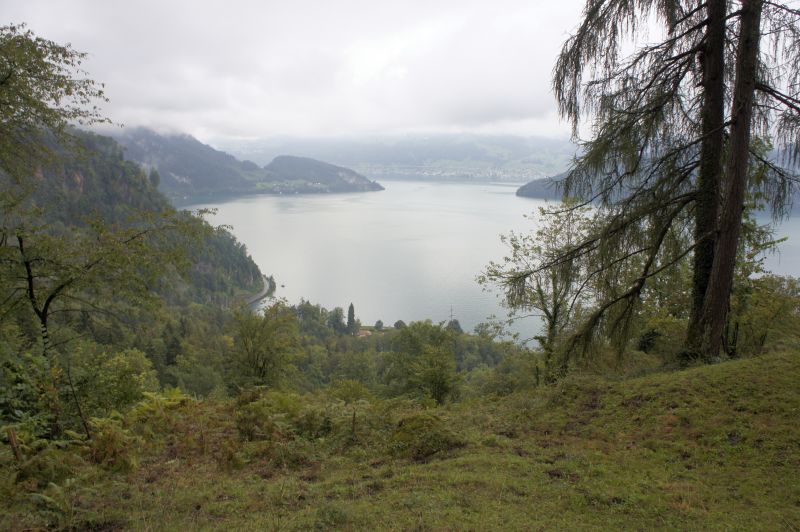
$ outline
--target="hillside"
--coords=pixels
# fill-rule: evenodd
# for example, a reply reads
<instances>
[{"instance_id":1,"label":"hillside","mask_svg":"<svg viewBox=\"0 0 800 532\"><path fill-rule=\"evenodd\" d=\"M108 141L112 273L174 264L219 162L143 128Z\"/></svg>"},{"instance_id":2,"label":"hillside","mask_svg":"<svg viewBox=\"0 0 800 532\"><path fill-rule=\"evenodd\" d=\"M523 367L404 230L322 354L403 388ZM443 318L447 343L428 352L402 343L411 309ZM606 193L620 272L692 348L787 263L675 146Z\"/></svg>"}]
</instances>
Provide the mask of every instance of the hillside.
<instances>
[{"instance_id":1,"label":"hillside","mask_svg":"<svg viewBox=\"0 0 800 532\"><path fill-rule=\"evenodd\" d=\"M308 182L311 187L319 187L320 191L337 192L346 192L354 189L373 190L384 190L378 183L369 181L363 176L349 169L304 157L286 156L279 156L263 168L273 181Z\"/></svg>"},{"instance_id":2,"label":"hillside","mask_svg":"<svg viewBox=\"0 0 800 532\"><path fill-rule=\"evenodd\" d=\"M542 178L558 173L568 166L575 152L575 145L567 140L502 135L450 134L417 135L311 139L275 139L241 140L219 139L219 146L238 157L265 164L277 155L288 153L325 160L377 178L412 179L502 181L519 182Z\"/></svg>"},{"instance_id":3,"label":"hillside","mask_svg":"<svg viewBox=\"0 0 800 532\"><path fill-rule=\"evenodd\" d=\"M162 135L145 128L133 128L116 135L116 140L125 147L125 157L140 164L146 168L157 170L160 176L159 189L174 201L181 202L225 196L259 193L315 193L350 192L382 190L380 185L353 171L311 159L286 157L262 168L250 161L241 161L230 155L202 143L193 137L185 134Z\"/></svg>"},{"instance_id":4,"label":"hillside","mask_svg":"<svg viewBox=\"0 0 800 532\"><path fill-rule=\"evenodd\" d=\"M522 186L516 191L516 195L522 197L545 199L561 199L561 194L556 185L556 178L545 178L531 181Z\"/></svg>"},{"instance_id":5,"label":"hillside","mask_svg":"<svg viewBox=\"0 0 800 532\"><path fill-rule=\"evenodd\" d=\"M145 400L124 419L130 431L102 441L104 455L117 457L103 468L80 460L65 464L73 478L93 480L91 486L48 492L61 523L79 528L250 529L307 529L438 530L469 529L527 530L536 529L695 529L712 530L795 529L800 521L800 426L796 423L800 404L800 357L794 351L615 382L588 376L572 376L557 385L500 398L485 398L428 409L409 401L384 401L367 397L348 405L330 395L297 396L277 393L224 402L173 395ZM43 525L34 500L9 489L13 480L6 476L0 486L9 506L0 519L0 528L15 531ZM137 434L147 434L148 445L126 450L123 443ZM246 431L273 426L267 438ZM134 458L141 465L134 469L123 465ZM0 458L10 461L10 449L4 447Z\"/></svg>"},{"instance_id":6,"label":"hillside","mask_svg":"<svg viewBox=\"0 0 800 532\"><path fill-rule=\"evenodd\" d=\"M76 155L63 154L55 163L40 173L36 189L31 199L41 210L43 221L68 228L79 228L88 223L99 222L106 225L124 224L130 215L141 212L155 214L168 212L173 210L167 198L155 189L148 177L137 164L124 160L122 147L111 138L89 133L77 132L82 152ZM211 302L227 304L241 296L259 291L263 284L262 274L245 249L227 230L207 231L190 251L190 267L187 280L174 279L163 295L174 302ZM198 219L191 222L199 229L203 223Z\"/></svg>"},{"instance_id":7,"label":"hillside","mask_svg":"<svg viewBox=\"0 0 800 532\"><path fill-rule=\"evenodd\" d=\"M161 135L145 128L126 129L114 138L125 148L125 157L148 168L154 168L159 172L161 179L159 186L161 191L170 195L197 192L246 192L252 188L252 182L261 179L262 173L259 167L253 163L239 161L234 157L200 142L192 136L183 134Z\"/></svg>"}]
</instances>

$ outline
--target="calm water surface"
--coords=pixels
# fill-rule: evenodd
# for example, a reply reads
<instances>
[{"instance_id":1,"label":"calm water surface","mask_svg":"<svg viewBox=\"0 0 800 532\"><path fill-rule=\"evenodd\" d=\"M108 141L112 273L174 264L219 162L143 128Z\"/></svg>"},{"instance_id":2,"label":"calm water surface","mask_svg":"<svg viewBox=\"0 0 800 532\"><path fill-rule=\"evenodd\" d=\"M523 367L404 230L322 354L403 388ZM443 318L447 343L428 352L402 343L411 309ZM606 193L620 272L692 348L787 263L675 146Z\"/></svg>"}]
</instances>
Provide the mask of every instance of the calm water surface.
<instances>
[{"instance_id":1,"label":"calm water surface","mask_svg":"<svg viewBox=\"0 0 800 532\"><path fill-rule=\"evenodd\" d=\"M495 294L484 292L474 279L490 260L500 260L506 251L498 236L511 230L534 230L535 220L524 218L546 203L542 200L515 197L516 184L480 184L383 181L386 191L334 195L254 196L201 206L218 209L212 223L229 225L238 239L244 243L263 272L274 275L278 286L277 296L294 303L303 298L330 308L354 304L357 317L366 325L380 319L388 325L400 319L407 322L429 318L436 322L449 319L451 311L467 331L491 315L506 316ZM791 237L779 254L768 257L768 266L777 273L799 275L800 250L793 237L800 234L800 218L796 217L783 223L777 233ZM534 321L514 327L525 336L531 336L538 327Z\"/></svg>"}]
</instances>

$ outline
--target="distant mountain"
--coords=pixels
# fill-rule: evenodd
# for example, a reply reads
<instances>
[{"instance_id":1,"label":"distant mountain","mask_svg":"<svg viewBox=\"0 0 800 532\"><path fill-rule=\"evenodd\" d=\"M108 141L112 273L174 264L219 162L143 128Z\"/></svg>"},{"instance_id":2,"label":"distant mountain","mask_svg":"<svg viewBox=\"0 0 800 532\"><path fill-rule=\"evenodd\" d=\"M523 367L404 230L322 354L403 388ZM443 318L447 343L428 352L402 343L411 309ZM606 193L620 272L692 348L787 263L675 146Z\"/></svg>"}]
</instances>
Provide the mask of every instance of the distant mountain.
<instances>
[{"instance_id":1,"label":"distant mountain","mask_svg":"<svg viewBox=\"0 0 800 532\"><path fill-rule=\"evenodd\" d=\"M383 190L380 185L349 169L302 157L280 156L264 168L250 161L241 161L229 154L202 143L193 137L185 134L162 135L145 128L133 128L116 135L116 140L125 147L125 157L140 164L150 170L156 169L160 177L159 189L173 200L179 203L204 198L255 193L274 193L278 194L348 192Z\"/></svg>"},{"instance_id":2,"label":"distant mountain","mask_svg":"<svg viewBox=\"0 0 800 532\"><path fill-rule=\"evenodd\" d=\"M554 176L541 179L537 179L529 182L521 187L516 192L516 196L524 197L546 199L562 199L562 194L558 186L558 182L562 180L568 174L564 172Z\"/></svg>"},{"instance_id":3,"label":"distant mountain","mask_svg":"<svg viewBox=\"0 0 800 532\"><path fill-rule=\"evenodd\" d=\"M311 186L319 187L320 191L339 192L350 191L354 189L373 190L383 190L383 187L376 182L370 181L362 175L349 169L309 158L283 155L277 157L264 168L270 178L276 181L305 181Z\"/></svg>"},{"instance_id":4,"label":"distant mountain","mask_svg":"<svg viewBox=\"0 0 800 532\"><path fill-rule=\"evenodd\" d=\"M183 134L169 135L161 135L151 130L143 128L124 129L115 139L125 148L125 157L142 165L149 169L156 169L160 175L159 189L169 195L199 193L212 194L216 192L246 192L253 188L253 183L259 181L263 176L262 170L252 162L243 162L228 154L201 143L192 136Z\"/></svg>"},{"instance_id":5,"label":"distant mountain","mask_svg":"<svg viewBox=\"0 0 800 532\"><path fill-rule=\"evenodd\" d=\"M279 154L287 153L320 159L350 168L370 177L508 181L523 182L553 175L563 171L569 164L576 150L575 145L567 140L530 137L462 134L439 134L433 135L381 136L368 138L300 139L219 140L216 145L237 156L265 164Z\"/></svg>"}]
</instances>

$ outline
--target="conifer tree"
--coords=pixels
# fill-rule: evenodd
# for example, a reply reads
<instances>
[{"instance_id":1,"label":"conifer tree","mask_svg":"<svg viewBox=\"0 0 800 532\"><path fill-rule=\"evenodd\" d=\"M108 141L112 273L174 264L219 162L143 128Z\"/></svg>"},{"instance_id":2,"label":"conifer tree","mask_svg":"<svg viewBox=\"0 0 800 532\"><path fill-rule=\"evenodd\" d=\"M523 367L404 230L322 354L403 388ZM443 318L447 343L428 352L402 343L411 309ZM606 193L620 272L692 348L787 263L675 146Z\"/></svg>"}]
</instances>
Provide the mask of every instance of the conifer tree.
<instances>
[{"instance_id":1,"label":"conifer tree","mask_svg":"<svg viewBox=\"0 0 800 532\"><path fill-rule=\"evenodd\" d=\"M752 136L774 137L787 158L797 160L800 136L800 29L800 11L783 4L753 0L662 1L588 0L578 31L566 42L555 66L553 83L561 115L571 122L575 139L588 118L591 132L563 185L565 194L597 203L605 222L547 266L557 267L566 261L583 260L602 290L595 311L589 315L572 345L585 344L602 328L623 343L646 282L685 260L693 260L693 301L687 339L687 353L713 360L720 350L731 285L745 193L758 185L778 216L786 208L793 176L778 164L753 153ZM662 24L663 38L657 43L638 46L631 55L622 54L652 20ZM753 184L747 181L747 168L754 159L766 167L769 178Z\"/></svg>"},{"instance_id":2,"label":"conifer tree","mask_svg":"<svg viewBox=\"0 0 800 532\"><path fill-rule=\"evenodd\" d=\"M355 317L354 307L353 303L350 303L348 310L346 327L349 334L354 335L357 331L357 325Z\"/></svg>"}]
</instances>

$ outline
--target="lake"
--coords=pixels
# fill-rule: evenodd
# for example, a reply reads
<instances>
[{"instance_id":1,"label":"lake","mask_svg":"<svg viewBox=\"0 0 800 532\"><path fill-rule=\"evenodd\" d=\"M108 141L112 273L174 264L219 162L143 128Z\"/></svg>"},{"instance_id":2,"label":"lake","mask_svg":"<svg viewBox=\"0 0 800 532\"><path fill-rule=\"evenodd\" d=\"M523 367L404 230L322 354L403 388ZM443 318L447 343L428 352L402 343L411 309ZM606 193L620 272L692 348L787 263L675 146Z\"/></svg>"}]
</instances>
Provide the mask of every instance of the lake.
<instances>
[{"instance_id":1,"label":"lake","mask_svg":"<svg viewBox=\"0 0 800 532\"><path fill-rule=\"evenodd\" d=\"M265 274L274 276L278 286L276 295L294 303L303 298L330 309L354 304L356 315L364 325L372 325L379 319L389 326L399 319L407 322L429 318L436 322L449 320L452 313L466 331L493 315L506 316L496 295L484 291L474 280L490 260L500 260L506 251L498 236L509 231L535 230L535 221L524 217L544 205L546 201L514 196L519 184L430 182L382 180L386 191L329 195L253 196L191 207L209 207L218 210L211 223L230 225L233 233L245 246ZM783 244L780 254L767 257L768 266L777 273L799 275L800 246L791 240ZM800 217L794 217L780 225L778 235L791 236L800 232ZM535 334L539 323L530 320L513 327L525 337Z\"/></svg>"}]
</instances>

